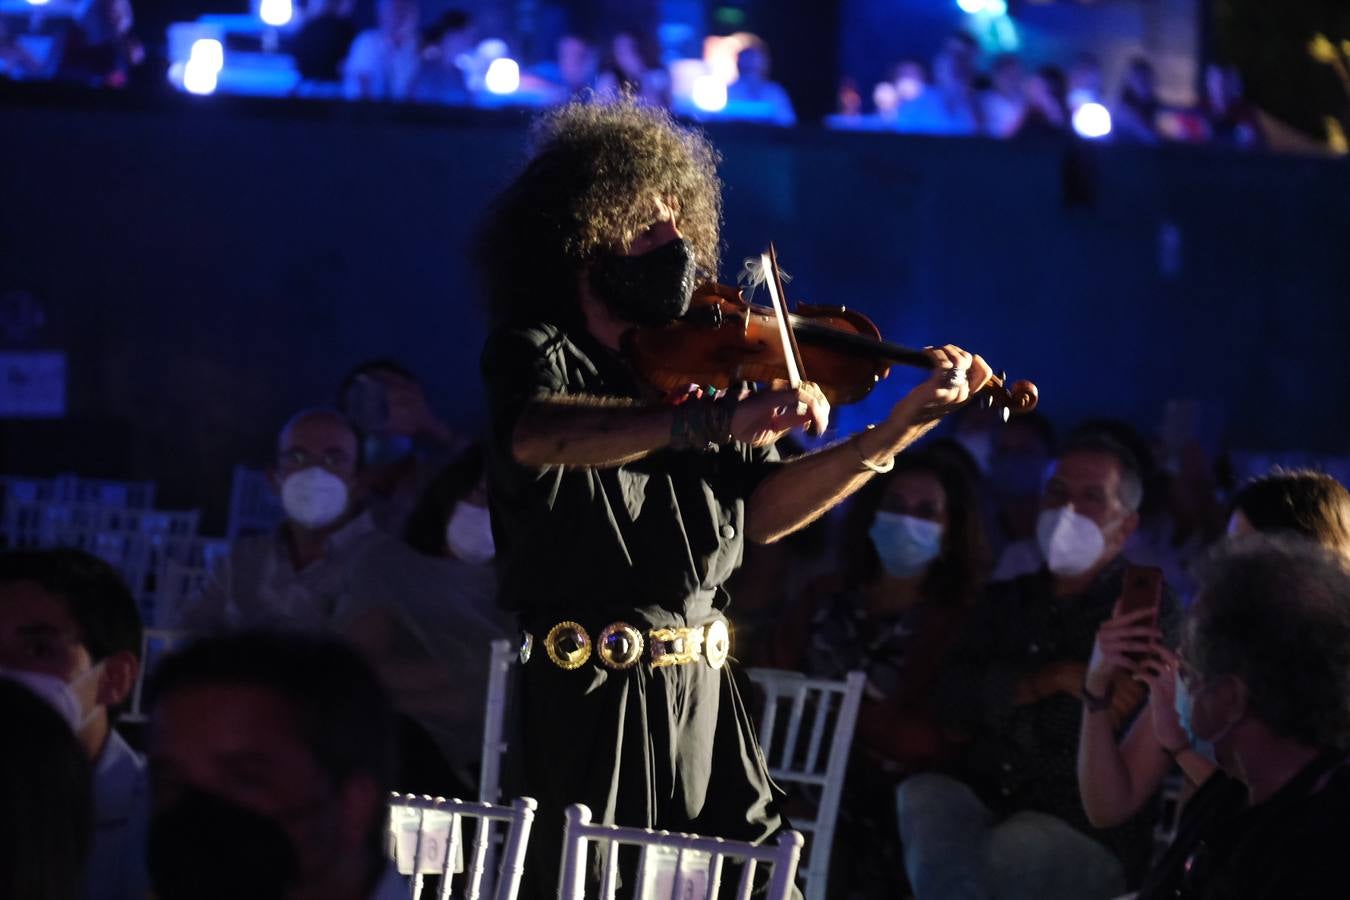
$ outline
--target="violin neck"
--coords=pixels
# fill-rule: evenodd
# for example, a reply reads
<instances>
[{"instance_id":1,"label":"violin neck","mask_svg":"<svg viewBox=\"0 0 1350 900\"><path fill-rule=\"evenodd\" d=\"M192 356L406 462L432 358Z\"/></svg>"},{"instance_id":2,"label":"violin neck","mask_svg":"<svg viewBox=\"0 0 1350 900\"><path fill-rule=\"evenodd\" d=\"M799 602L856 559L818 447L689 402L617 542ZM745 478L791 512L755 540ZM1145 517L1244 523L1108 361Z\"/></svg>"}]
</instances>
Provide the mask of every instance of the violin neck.
<instances>
[{"instance_id":1,"label":"violin neck","mask_svg":"<svg viewBox=\"0 0 1350 900\"><path fill-rule=\"evenodd\" d=\"M846 332L813 323L809 320L793 316L793 330L801 343L828 347L871 357L884 359L890 362L927 369L933 368L932 359L924 352L887 341L852 332Z\"/></svg>"}]
</instances>

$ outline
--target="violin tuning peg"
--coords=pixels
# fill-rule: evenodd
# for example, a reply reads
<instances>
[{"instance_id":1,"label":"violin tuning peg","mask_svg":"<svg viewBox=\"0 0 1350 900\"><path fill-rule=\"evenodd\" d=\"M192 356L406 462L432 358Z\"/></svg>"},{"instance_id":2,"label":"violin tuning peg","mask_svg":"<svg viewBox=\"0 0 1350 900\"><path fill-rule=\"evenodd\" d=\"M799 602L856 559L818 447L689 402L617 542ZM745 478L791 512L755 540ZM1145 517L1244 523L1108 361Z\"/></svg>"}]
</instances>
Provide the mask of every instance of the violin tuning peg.
<instances>
[{"instance_id":1,"label":"violin tuning peg","mask_svg":"<svg viewBox=\"0 0 1350 900\"><path fill-rule=\"evenodd\" d=\"M1000 383L1006 386L1008 377L1005 370L999 372L998 378Z\"/></svg>"},{"instance_id":2,"label":"violin tuning peg","mask_svg":"<svg viewBox=\"0 0 1350 900\"><path fill-rule=\"evenodd\" d=\"M1006 424L1010 420L1011 411L1009 407L1003 406L1000 411L1002 422Z\"/></svg>"},{"instance_id":3,"label":"violin tuning peg","mask_svg":"<svg viewBox=\"0 0 1350 900\"><path fill-rule=\"evenodd\" d=\"M986 411L992 409L993 403L993 396L989 393L986 392L981 396L979 401L981 409Z\"/></svg>"}]
</instances>

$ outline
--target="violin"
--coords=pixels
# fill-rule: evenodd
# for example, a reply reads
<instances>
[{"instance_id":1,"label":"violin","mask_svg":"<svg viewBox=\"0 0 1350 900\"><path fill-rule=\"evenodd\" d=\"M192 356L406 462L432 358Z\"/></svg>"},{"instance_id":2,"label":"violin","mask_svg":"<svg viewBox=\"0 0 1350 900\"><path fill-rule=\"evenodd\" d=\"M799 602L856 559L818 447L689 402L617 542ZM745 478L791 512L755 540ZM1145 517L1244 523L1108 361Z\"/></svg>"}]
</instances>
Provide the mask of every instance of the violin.
<instances>
[{"instance_id":1,"label":"violin","mask_svg":"<svg viewBox=\"0 0 1350 900\"><path fill-rule=\"evenodd\" d=\"M875 324L865 315L853 309L799 303L794 313L782 315L787 325L780 325L778 295L774 307L753 306L738 287L708 282L696 289L687 315L662 327L632 329L625 338L625 351L636 372L656 388L674 392L693 384L726 390L745 382L791 381L794 369L818 385L832 406L855 403L865 398L896 363L930 370L936 364L927 353L884 340ZM1031 381L1019 380L1006 387L1006 375L996 375L978 395L987 408L999 407L1005 422L1009 415L1031 412L1038 403L1038 389Z\"/></svg>"}]
</instances>

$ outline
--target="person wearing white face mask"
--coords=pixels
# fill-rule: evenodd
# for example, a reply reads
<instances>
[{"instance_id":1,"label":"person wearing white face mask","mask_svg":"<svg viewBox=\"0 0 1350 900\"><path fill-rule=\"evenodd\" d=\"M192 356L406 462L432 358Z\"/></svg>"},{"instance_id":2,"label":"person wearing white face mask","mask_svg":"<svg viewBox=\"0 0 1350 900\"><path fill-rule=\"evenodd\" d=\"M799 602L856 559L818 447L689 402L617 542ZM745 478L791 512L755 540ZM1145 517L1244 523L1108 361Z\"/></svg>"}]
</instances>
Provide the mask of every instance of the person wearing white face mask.
<instances>
[{"instance_id":1,"label":"person wearing white face mask","mask_svg":"<svg viewBox=\"0 0 1350 900\"><path fill-rule=\"evenodd\" d=\"M311 409L293 416L279 435L276 461L270 475L287 517L275 533L249 536L236 541L229 554L210 574L204 588L177 614L176 627L208 633L241 628L262 628L316 631L332 628L351 599L351 581L373 548L396 540L377 529L369 512L362 510L358 478L359 449L355 430L338 412Z\"/></svg>"},{"instance_id":2,"label":"person wearing white face mask","mask_svg":"<svg viewBox=\"0 0 1350 900\"><path fill-rule=\"evenodd\" d=\"M1142 900L1182 897L1194 900L1277 900L1343 896L1349 876L1344 850L1345 824L1350 818L1350 569L1343 557L1304 539L1249 534L1224 546L1201 574L1200 591L1184 622L1176 705L1189 742L1210 741L1220 768L1186 804L1175 841L1148 876L1138 896Z\"/></svg>"},{"instance_id":3,"label":"person wearing white face mask","mask_svg":"<svg viewBox=\"0 0 1350 900\"><path fill-rule=\"evenodd\" d=\"M112 727L113 711L130 697L139 671L142 627L135 600L117 572L109 564L76 549L0 553L0 677L25 685L54 708L71 729L92 766L94 830L84 896L93 900L129 900L146 896L142 825L147 795L144 762Z\"/></svg>"},{"instance_id":4,"label":"person wearing white face mask","mask_svg":"<svg viewBox=\"0 0 1350 900\"><path fill-rule=\"evenodd\" d=\"M409 790L442 794L471 792L481 745L482 705L491 641L513 633L496 604L495 548L486 506L481 448L473 446L438 475L409 516L403 542L381 546L359 574L353 589L353 603L344 613L343 630L382 675L398 708L422 733L414 735L407 721L402 736L404 748L421 747L406 760L403 775Z\"/></svg>"},{"instance_id":5,"label":"person wearing white face mask","mask_svg":"<svg viewBox=\"0 0 1350 900\"><path fill-rule=\"evenodd\" d=\"M1141 815L1112 830L1095 829L1082 811L1075 768L1084 679L1097 628L1110 614L1120 590L1125 563L1121 551L1135 525L1142 492L1134 457L1116 442L1096 436L1072 440L1056 463L1042 498L1036 533L1048 564L1041 571L992 587L974 611L933 694L944 725L972 736L957 777L922 774L900 786L899 815L909 877L920 900L954 896L1007 896L1082 899L1116 897L1141 873L1150 849L1150 822ZM1114 696L1113 720L1118 727L1143 699L1143 687L1129 680ZM1169 595L1161 613L1166 628L1176 611Z\"/></svg>"},{"instance_id":6,"label":"person wearing white face mask","mask_svg":"<svg viewBox=\"0 0 1350 900\"><path fill-rule=\"evenodd\" d=\"M950 761L957 746L939 727L931 703L933 683L970 608L980 591L989 562L976 490L964 466L929 451L898 457L894 470L862 491L844 524L846 558L842 572L816 579L779 627L771 665L836 680L857 669L867 673L867 685L859 715L845 803L855 814L837 837L843 853L840 870L859 873L849 887L864 894L879 893L892 872L879 870L876 861L894 855L898 840L892 823L895 789L904 777Z\"/></svg>"}]
</instances>

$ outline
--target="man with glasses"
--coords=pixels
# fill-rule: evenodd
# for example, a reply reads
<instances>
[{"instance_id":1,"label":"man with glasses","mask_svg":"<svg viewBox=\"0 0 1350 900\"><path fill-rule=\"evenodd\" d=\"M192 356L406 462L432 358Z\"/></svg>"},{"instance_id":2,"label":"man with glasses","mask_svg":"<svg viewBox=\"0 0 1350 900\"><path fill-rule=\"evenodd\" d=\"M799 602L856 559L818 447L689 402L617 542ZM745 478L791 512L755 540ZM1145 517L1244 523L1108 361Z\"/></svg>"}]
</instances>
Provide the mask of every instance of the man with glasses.
<instances>
[{"instance_id":1,"label":"man with glasses","mask_svg":"<svg viewBox=\"0 0 1350 900\"><path fill-rule=\"evenodd\" d=\"M393 539L378 531L369 513L361 510L358 501L359 440L350 423L336 411L308 410L293 417L279 434L276 459L269 475L281 498L286 518L275 534L249 536L236 542L229 556L212 572L200 595L188 604L179 617L178 626L207 633L246 628L316 631L331 625L347 605L353 573L372 548Z\"/></svg>"},{"instance_id":2,"label":"man with glasses","mask_svg":"<svg viewBox=\"0 0 1350 900\"><path fill-rule=\"evenodd\" d=\"M1210 742L1220 767L1188 802L1174 843L1148 877L1138 898L1288 900L1346 895L1345 826L1350 819L1350 611L1350 573L1344 560L1307 540L1253 535L1237 540L1209 563L1195 604L1187 611L1179 663L1169 666L1176 685L1176 710L1188 740Z\"/></svg>"}]
</instances>

